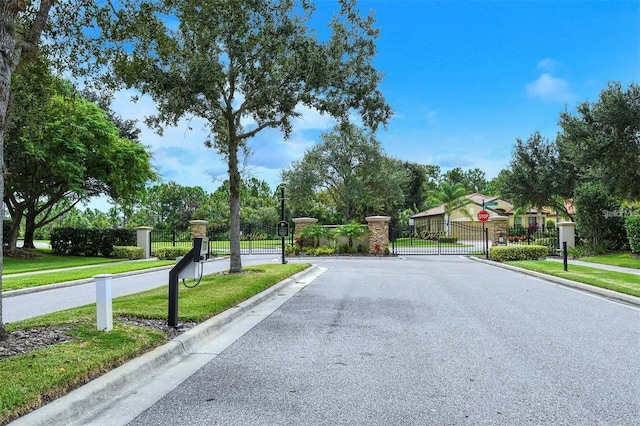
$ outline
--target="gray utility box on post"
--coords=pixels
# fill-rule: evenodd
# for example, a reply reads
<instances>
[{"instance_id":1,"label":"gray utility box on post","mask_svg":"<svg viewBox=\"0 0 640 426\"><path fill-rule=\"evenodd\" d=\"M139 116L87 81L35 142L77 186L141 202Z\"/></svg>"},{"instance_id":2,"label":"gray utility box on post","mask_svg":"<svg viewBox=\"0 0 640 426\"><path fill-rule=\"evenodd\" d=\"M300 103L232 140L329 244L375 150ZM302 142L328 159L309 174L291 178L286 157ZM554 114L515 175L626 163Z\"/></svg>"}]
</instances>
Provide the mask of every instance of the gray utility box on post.
<instances>
[{"instance_id":1,"label":"gray utility box on post","mask_svg":"<svg viewBox=\"0 0 640 426\"><path fill-rule=\"evenodd\" d=\"M178 279L199 279L202 274L202 263L206 260L208 253L208 238L202 238L202 244L200 250L200 261L196 262L195 260L187 265L183 270L178 273ZM180 262L183 258L183 256L176 257L176 264Z\"/></svg>"}]
</instances>

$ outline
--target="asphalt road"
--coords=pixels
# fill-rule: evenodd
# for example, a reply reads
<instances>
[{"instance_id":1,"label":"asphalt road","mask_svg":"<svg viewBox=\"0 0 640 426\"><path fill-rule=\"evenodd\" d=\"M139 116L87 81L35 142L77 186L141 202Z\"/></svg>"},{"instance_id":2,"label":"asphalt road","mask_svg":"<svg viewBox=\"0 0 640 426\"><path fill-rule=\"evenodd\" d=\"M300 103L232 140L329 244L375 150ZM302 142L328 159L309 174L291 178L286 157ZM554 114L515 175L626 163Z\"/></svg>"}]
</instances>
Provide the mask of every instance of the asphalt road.
<instances>
[{"instance_id":1,"label":"asphalt road","mask_svg":"<svg viewBox=\"0 0 640 426\"><path fill-rule=\"evenodd\" d=\"M50 290L3 298L3 319L5 323L9 323L43 314L79 306L95 303L96 299L95 282L59 288L54 288ZM112 297L116 297L131 294L166 285L169 280L169 268L153 272L112 278ZM204 273L206 274L228 270L230 265L228 259L221 259L213 261L206 262L204 266ZM246 256L242 259L244 266L267 263L276 261L274 255Z\"/></svg>"},{"instance_id":2,"label":"asphalt road","mask_svg":"<svg viewBox=\"0 0 640 426\"><path fill-rule=\"evenodd\" d=\"M640 421L640 309L457 256L419 256L393 259L318 259L313 261L328 270L220 353L132 421L131 425L181 424L188 425L612 425L638 425Z\"/></svg>"}]
</instances>

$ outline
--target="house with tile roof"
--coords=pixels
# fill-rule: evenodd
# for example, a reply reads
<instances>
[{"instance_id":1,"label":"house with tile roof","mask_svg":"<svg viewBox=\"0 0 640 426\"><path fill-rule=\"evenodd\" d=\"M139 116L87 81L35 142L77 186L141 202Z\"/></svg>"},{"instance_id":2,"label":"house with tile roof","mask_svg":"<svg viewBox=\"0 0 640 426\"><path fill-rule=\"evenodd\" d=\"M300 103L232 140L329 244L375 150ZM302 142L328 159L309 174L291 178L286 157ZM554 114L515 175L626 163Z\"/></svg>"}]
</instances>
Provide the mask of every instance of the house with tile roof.
<instances>
[{"instance_id":1,"label":"house with tile roof","mask_svg":"<svg viewBox=\"0 0 640 426\"><path fill-rule=\"evenodd\" d=\"M475 226L482 227L482 223L478 221L477 214L484 209L489 213L490 219L498 217L503 218L507 218L508 227L512 228L518 226L526 228L535 223L545 227L547 220L551 220L555 223L558 219L558 213L550 209L544 209L539 212L534 208L523 211L518 209L509 201L496 196L489 196L478 193L474 193L465 196L471 201L462 208L454 210L449 217L446 216L444 204L415 214L411 216L414 226L419 227L426 227L430 229L444 229L444 224L451 222L461 223L465 223L470 226Z\"/></svg>"}]
</instances>

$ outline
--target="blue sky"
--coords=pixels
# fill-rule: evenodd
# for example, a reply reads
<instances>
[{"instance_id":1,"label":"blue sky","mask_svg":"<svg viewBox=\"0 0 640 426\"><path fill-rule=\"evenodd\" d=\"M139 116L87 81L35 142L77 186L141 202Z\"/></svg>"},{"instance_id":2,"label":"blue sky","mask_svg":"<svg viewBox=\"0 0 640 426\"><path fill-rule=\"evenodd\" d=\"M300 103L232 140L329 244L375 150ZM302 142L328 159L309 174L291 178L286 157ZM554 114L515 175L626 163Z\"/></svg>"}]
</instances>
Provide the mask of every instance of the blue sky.
<instances>
[{"instance_id":1,"label":"blue sky","mask_svg":"<svg viewBox=\"0 0 640 426\"><path fill-rule=\"evenodd\" d=\"M373 8L381 32L375 64L385 75L381 88L395 115L388 126L376 133L387 155L419 163L440 165L443 172L455 167L464 169L481 168L489 180L508 165L516 138L525 139L537 130L550 139L556 138L558 113L583 101L595 101L609 81L620 81L625 87L640 80L640 0L472 1L388 0L360 1L360 9L364 14ZM142 126L141 141L152 148L155 165L165 181L173 180L184 186L200 186L210 193L226 178L226 166L216 152L203 146L205 136L201 121L195 119L176 128L168 128L162 138ZM244 171L252 176L267 181L274 189L280 181L280 171L302 157L306 149L317 143L319 134L332 128L333 120L302 108L303 117L295 122L293 136L287 141L276 131L264 131L251 142L252 153ZM137 104L129 103L131 92L121 92L112 107L126 118L142 118L153 111L153 103L145 97ZM337 6L334 0L317 1L317 21L326 21Z\"/></svg>"}]
</instances>

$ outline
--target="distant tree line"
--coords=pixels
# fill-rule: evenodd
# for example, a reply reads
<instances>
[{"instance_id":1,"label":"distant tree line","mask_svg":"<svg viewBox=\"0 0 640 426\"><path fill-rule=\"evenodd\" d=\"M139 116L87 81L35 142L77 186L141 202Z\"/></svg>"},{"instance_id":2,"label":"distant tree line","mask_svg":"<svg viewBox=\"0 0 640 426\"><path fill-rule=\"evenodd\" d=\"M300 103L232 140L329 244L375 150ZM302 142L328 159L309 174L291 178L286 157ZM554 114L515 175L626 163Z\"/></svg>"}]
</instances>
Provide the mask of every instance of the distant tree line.
<instances>
[{"instance_id":1,"label":"distant tree line","mask_svg":"<svg viewBox=\"0 0 640 426\"><path fill-rule=\"evenodd\" d=\"M632 84L625 88L620 83L612 82L601 92L597 101L580 103L574 112L566 110L560 114L558 123L561 129L553 141L536 132L525 141L517 139L509 168L502 171L496 179L498 192L518 205L538 208L553 207L568 219L575 220L579 237L596 252L627 247L628 241L625 231L625 221L630 216L640 214L640 85ZM610 212L625 212L616 215Z\"/></svg>"}]
</instances>

